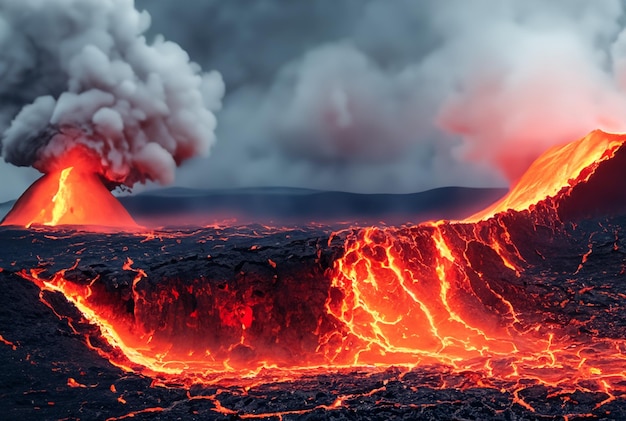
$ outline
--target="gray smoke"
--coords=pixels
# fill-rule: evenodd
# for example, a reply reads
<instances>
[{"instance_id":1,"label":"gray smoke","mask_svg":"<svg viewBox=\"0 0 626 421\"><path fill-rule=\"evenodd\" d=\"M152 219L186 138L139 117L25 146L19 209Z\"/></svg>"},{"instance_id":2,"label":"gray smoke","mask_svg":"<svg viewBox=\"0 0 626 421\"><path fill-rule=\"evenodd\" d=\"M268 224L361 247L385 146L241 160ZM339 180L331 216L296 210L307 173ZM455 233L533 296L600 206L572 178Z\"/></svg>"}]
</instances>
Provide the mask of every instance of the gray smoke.
<instances>
[{"instance_id":1,"label":"gray smoke","mask_svg":"<svg viewBox=\"0 0 626 421\"><path fill-rule=\"evenodd\" d=\"M216 111L220 108L224 87L220 74L216 72L204 73L177 44L158 37L149 43L143 35L150 25L149 13L135 11L133 0L0 0L0 132L2 136L2 155L6 161L19 166L31 166L45 173L65 164L63 160L67 152L79 146L93 159L92 165L113 185L128 185L149 180L167 184L173 182L176 166L194 156L206 154L215 141Z\"/></svg>"},{"instance_id":2,"label":"gray smoke","mask_svg":"<svg viewBox=\"0 0 626 421\"><path fill-rule=\"evenodd\" d=\"M551 145L572 141L597 128L622 132L626 123L624 2L620 0L527 0L394 0L292 1L270 0L210 0L181 2L138 0L154 17L153 34L162 33L185 46L195 60L214 66L224 75L227 91L217 133L220 140L209 158L190 162L179 170L179 184L201 187L222 187L260 185L283 185L368 192L410 192L446 185L499 186L515 180L535 157Z\"/></svg>"}]
</instances>

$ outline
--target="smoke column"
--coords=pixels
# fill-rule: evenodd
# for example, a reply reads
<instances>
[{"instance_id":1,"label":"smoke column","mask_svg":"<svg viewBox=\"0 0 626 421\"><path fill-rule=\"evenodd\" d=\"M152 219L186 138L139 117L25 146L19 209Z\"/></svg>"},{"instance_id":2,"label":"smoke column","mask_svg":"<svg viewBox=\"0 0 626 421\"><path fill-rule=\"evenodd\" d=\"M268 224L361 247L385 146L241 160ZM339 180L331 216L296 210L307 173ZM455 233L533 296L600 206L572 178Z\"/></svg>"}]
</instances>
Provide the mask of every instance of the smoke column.
<instances>
[{"instance_id":1,"label":"smoke column","mask_svg":"<svg viewBox=\"0 0 626 421\"><path fill-rule=\"evenodd\" d=\"M0 0L0 132L2 136L2 155L7 162L20 166L31 166L42 172L48 172L66 164L63 160L72 149L81 146L96 171L108 181L109 186L127 185L150 180L166 184L174 180L176 166L193 156L207 154L215 139L216 118L214 114L221 106L224 86L220 73L214 72L204 73L178 45L157 36L153 42L148 42L143 34L150 27L150 15L135 10L133 0Z\"/></svg>"},{"instance_id":2,"label":"smoke column","mask_svg":"<svg viewBox=\"0 0 626 421\"><path fill-rule=\"evenodd\" d=\"M180 169L177 181L197 186L197 179L216 187L267 184L368 192L411 192L447 185L503 185L514 181L534 158L552 145L572 141L597 128L609 131L626 131L626 43L624 1L618 0L475 0L362 0L285 2L277 0L218 0L186 1L183 9L176 0L136 0L154 15L154 30L178 41L201 63L209 63L223 74L228 88L217 132L220 139L207 163L196 161Z\"/></svg>"}]
</instances>

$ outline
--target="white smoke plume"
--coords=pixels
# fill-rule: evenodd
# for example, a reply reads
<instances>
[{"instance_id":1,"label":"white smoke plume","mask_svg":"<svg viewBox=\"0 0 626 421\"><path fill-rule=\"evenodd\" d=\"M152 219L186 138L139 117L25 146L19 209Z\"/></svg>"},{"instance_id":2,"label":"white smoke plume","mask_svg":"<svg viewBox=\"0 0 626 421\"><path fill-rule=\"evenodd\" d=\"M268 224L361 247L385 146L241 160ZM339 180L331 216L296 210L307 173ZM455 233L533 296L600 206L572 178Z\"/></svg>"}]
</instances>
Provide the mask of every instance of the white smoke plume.
<instances>
[{"instance_id":1,"label":"white smoke plume","mask_svg":"<svg viewBox=\"0 0 626 421\"><path fill-rule=\"evenodd\" d=\"M572 141L599 127L611 131L626 131L626 42L624 1L618 0L398 0L288 1L272 0L210 0L178 2L137 0L154 15L154 31L178 40L199 63L210 63L223 74L228 87L217 133L220 139L208 161L196 159L179 171L179 183L199 187L225 187L255 185L282 185L365 192L412 192L446 185L495 186L513 182L536 156L552 145Z\"/></svg>"},{"instance_id":2,"label":"white smoke plume","mask_svg":"<svg viewBox=\"0 0 626 421\"><path fill-rule=\"evenodd\" d=\"M177 165L194 156L206 154L215 141L216 112L221 106L224 86L220 73L214 72L204 73L177 44L158 37L151 43L143 35L150 25L150 15L135 9L133 0L0 0L0 132L2 136L2 155L6 161L19 166L32 166L45 173L64 164L63 157L79 145L92 160L94 166L110 184L131 186L137 182L154 181L166 184L173 182Z\"/></svg>"}]
</instances>

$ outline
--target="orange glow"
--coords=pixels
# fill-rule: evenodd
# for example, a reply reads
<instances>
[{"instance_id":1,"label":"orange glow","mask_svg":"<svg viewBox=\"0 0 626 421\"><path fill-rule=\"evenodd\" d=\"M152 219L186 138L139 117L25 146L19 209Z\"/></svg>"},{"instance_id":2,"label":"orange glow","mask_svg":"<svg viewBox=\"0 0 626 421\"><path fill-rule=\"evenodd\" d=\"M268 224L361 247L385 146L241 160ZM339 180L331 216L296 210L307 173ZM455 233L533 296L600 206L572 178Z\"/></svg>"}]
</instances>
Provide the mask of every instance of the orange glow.
<instances>
[{"instance_id":1,"label":"orange glow","mask_svg":"<svg viewBox=\"0 0 626 421\"><path fill-rule=\"evenodd\" d=\"M71 189L67 180L71 173L74 167L70 167L61 171L59 179L59 183L57 191L52 199L51 219L43 223L44 225L53 226L59 225L62 218L69 212L71 213ZM31 222L27 227L33 224Z\"/></svg>"},{"instance_id":2,"label":"orange glow","mask_svg":"<svg viewBox=\"0 0 626 421\"><path fill-rule=\"evenodd\" d=\"M14 343L10 341L5 339L5 338L0 335L0 343L2 343L9 346L14 350L18 349L17 348L17 345Z\"/></svg>"},{"instance_id":3,"label":"orange glow","mask_svg":"<svg viewBox=\"0 0 626 421\"><path fill-rule=\"evenodd\" d=\"M366 344L356 354L344 346L335 358L340 358L344 354L353 355L351 364L375 364L387 361L405 364L422 360L455 364L459 361L480 357L488 353L506 355L518 350L514 336L505 329L499 331L469 321L484 319L486 325L494 323L494 316L487 313L463 314L465 301L477 298L459 294L459 289L467 288L463 274L458 271L453 253L444 239L438 225L432 224L419 233L419 238L409 239L404 232L370 228L351 240L343 258L338 261L339 275L333 279L333 285L345 292L346 296L340 308L329 302L329 311L345 323L350 333L344 340ZM411 258L406 253L418 243L423 254L432 254L434 259L431 267L419 267L419 263L410 262ZM514 319L513 314L503 318Z\"/></svg>"},{"instance_id":4,"label":"orange glow","mask_svg":"<svg viewBox=\"0 0 626 421\"><path fill-rule=\"evenodd\" d=\"M75 166L71 166L59 171L46 174L34 183L18 200L3 220L1 225L10 225L28 227L39 225L50 226L72 225L89 226L93 229L112 227L129 230L137 229L139 227L124 208L102 183L97 174Z\"/></svg>"},{"instance_id":5,"label":"orange glow","mask_svg":"<svg viewBox=\"0 0 626 421\"><path fill-rule=\"evenodd\" d=\"M565 145L552 147L533 162L529 168L506 196L487 208L463 220L463 222L475 222L488 219L499 213L509 210L521 211L525 210L547 198L555 197L561 191L579 183L584 182L591 176L600 163L612 158L619 147L623 144L626 139L623 135L608 134L597 129L580 140Z\"/></svg>"},{"instance_id":6,"label":"orange glow","mask_svg":"<svg viewBox=\"0 0 626 421\"><path fill-rule=\"evenodd\" d=\"M71 378L68 378L67 385L72 388L86 388L87 386L78 382L73 378L69 377Z\"/></svg>"}]
</instances>

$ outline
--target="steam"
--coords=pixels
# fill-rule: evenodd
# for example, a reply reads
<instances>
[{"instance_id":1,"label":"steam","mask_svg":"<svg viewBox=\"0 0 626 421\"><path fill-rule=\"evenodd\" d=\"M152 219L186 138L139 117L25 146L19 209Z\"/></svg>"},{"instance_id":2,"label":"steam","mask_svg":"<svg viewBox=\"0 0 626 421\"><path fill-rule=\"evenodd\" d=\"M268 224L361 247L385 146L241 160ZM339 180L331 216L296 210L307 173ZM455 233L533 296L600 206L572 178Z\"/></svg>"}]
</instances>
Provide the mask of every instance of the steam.
<instances>
[{"instance_id":1,"label":"steam","mask_svg":"<svg viewBox=\"0 0 626 421\"><path fill-rule=\"evenodd\" d=\"M143 35L150 25L150 15L136 11L132 0L2 0L0 4L0 131L2 135L2 155L6 161L19 166L32 166L45 173L65 164L63 160L70 150L80 147L91 157L93 166L112 184L132 186L136 182L155 181L166 184L173 182L176 166L194 156L206 154L215 141L216 111L220 108L224 87L220 74L216 72L204 73L179 46L160 37L149 43Z\"/></svg>"},{"instance_id":2,"label":"steam","mask_svg":"<svg viewBox=\"0 0 626 421\"><path fill-rule=\"evenodd\" d=\"M333 2L280 2L276 0L239 1L190 1L181 9L176 1L139 2L154 13L155 30L176 38L200 62L210 63L221 71L229 88L220 116L219 141L209 161L197 160L179 171L180 184L213 187L267 184L368 192L410 192L447 185L493 186L514 182L534 158L551 146L574 140L597 128L613 131L626 131L626 39L623 0L488 1L438 0L368 0Z\"/></svg>"}]
</instances>

